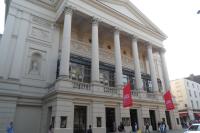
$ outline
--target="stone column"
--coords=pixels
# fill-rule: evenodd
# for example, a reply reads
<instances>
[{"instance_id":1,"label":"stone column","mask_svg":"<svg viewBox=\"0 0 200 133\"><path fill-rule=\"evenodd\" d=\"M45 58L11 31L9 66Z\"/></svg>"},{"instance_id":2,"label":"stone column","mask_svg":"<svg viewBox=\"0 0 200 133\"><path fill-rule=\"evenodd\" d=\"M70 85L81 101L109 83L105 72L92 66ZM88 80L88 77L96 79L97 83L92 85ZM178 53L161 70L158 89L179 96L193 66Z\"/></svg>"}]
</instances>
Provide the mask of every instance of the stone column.
<instances>
[{"instance_id":1,"label":"stone column","mask_svg":"<svg viewBox=\"0 0 200 133\"><path fill-rule=\"evenodd\" d=\"M114 48L115 52L114 50L115 54L115 70L116 80L115 85L118 86L122 86L122 66L121 55L120 40L120 33L119 29L116 28L114 34Z\"/></svg>"},{"instance_id":2,"label":"stone column","mask_svg":"<svg viewBox=\"0 0 200 133\"><path fill-rule=\"evenodd\" d=\"M94 84L94 82L99 82L99 46L98 31L98 20L97 18L93 18L92 23L92 58L91 73L91 80Z\"/></svg>"},{"instance_id":3,"label":"stone column","mask_svg":"<svg viewBox=\"0 0 200 133\"><path fill-rule=\"evenodd\" d=\"M153 58L152 47L152 45L148 44L147 49L148 58L150 70L151 79L152 83L152 85L154 92L158 92L159 88L158 90L158 86L156 74L155 66Z\"/></svg>"},{"instance_id":4,"label":"stone column","mask_svg":"<svg viewBox=\"0 0 200 133\"><path fill-rule=\"evenodd\" d=\"M165 50L161 50L160 53L161 60L162 64L163 78L164 79L165 91L169 90L170 88L170 82L168 73L166 63L164 54Z\"/></svg>"},{"instance_id":5,"label":"stone column","mask_svg":"<svg viewBox=\"0 0 200 133\"><path fill-rule=\"evenodd\" d=\"M63 33L62 48L61 59L60 66L60 70L59 75L61 76L68 77L69 75L69 71L70 57L70 53L71 37L71 30L72 14L72 8L70 7L65 7L64 10L64 24Z\"/></svg>"},{"instance_id":6,"label":"stone column","mask_svg":"<svg viewBox=\"0 0 200 133\"><path fill-rule=\"evenodd\" d=\"M140 65L139 57L138 53L138 49L137 38L136 37L132 37L132 47L133 59L134 65L135 75L135 79L136 89L141 90L143 85L141 76Z\"/></svg>"}]
</instances>

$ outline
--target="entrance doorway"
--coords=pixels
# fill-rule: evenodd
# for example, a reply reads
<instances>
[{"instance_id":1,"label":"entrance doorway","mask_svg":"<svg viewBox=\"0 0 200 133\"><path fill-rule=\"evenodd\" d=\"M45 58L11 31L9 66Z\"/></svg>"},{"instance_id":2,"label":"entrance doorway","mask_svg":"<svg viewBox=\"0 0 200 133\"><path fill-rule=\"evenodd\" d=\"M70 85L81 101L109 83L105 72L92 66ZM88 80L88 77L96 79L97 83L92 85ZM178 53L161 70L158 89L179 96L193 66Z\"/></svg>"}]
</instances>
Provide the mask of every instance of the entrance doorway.
<instances>
[{"instance_id":1,"label":"entrance doorway","mask_svg":"<svg viewBox=\"0 0 200 133\"><path fill-rule=\"evenodd\" d=\"M74 133L86 133L87 125L87 107L85 106L74 106Z\"/></svg>"},{"instance_id":2,"label":"entrance doorway","mask_svg":"<svg viewBox=\"0 0 200 133\"><path fill-rule=\"evenodd\" d=\"M138 124L137 109L130 109L130 114L131 122L132 130L135 131L136 131L135 128L135 123L137 123L137 127L139 127Z\"/></svg>"},{"instance_id":3,"label":"entrance doorway","mask_svg":"<svg viewBox=\"0 0 200 133\"><path fill-rule=\"evenodd\" d=\"M156 121L155 110L149 110L150 115L151 125L153 130L157 130Z\"/></svg>"},{"instance_id":4,"label":"entrance doorway","mask_svg":"<svg viewBox=\"0 0 200 133\"><path fill-rule=\"evenodd\" d=\"M115 114L115 108L106 108L106 133L111 133L116 131L116 127Z\"/></svg>"},{"instance_id":5,"label":"entrance doorway","mask_svg":"<svg viewBox=\"0 0 200 133\"><path fill-rule=\"evenodd\" d=\"M167 122L168 127L169 125L169 129L172 129L170 116L170 112L169 111L165 111Z\"/></svg>"}]
</instances>

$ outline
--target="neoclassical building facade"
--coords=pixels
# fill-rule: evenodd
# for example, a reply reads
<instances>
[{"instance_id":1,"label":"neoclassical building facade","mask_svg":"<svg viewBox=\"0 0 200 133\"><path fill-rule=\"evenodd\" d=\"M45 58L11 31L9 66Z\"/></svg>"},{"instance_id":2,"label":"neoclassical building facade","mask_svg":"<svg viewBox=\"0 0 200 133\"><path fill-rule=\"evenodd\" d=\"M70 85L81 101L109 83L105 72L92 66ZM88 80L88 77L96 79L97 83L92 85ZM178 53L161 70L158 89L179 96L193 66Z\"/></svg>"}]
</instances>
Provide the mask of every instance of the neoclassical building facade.
<instances>
[{"instance_id":1,"label":"neoclassical building facade","mask_svg":"<svg viewBox=\"0 0 200 133\"><path fill-rule=\"evenodd\" d=\"M178 103L178 106L177 106L179 113L180 119L182 123L190 122L192 120L200 120L200 105L199 101L200 97L200 84L194 81L190 80L186 78L181 78L183 79L178 79L171 81L171 87L172 93L175 97Z\"/></svg>"},{"instance_id":2,"label":"neoclassical building facade","mask_svg":"<svg viewBox=\"0 0 200 133\"><path fill-rule=\"evenodd\" d=\"M136 122L143 131L145 123L149 123L152 130L157 130L159 121L165 120L171 130L180 128L178 110L166 111L163 98L163 93L170 88L170 84L164 55L165 51L163 43L167 36L156 26L139 10L128 0L13 0L7 1L5 30L2 37L0 47L0 132L5 132L6 127L10 121L14 121L14 128L16 133L46 133L51 124L55 133L85 133L90 124L94 133L108 133L115 132L120 122L124 123L127 132L131 132L130 131ZM123 108L122 101L122 88L129 80L131 83L133 102L133 106L129 108Z\"/></svg>"}]
</instances>

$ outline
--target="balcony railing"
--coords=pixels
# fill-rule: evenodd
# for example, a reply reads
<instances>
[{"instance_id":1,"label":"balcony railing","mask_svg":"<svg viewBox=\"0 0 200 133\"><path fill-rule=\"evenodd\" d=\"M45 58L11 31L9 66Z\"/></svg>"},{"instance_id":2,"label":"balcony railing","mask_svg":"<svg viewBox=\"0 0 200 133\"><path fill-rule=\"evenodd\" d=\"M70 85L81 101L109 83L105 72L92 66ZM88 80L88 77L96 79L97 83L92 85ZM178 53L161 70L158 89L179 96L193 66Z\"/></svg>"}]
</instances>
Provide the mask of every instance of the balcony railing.
<instances>
[{"instance_id":1,"label":"balcony railing","mask_svg":"<svg viewBox=\"0 0 200 133\"><path fill-rule=\"evenodd\" d=\"M104 86L104 93L109 94L118 94L118 92L117 88L113 87L108 87Z\"/></svg>"},{"instance_id":2,"label":"balcony railing","mask_svg":"<svg viewBox=\"0 0 200 133\"><path fill-rule=\"evenodd\" d=\"M55 90L67 91L68 93L73 92L71 93L84 94L88 95L88 94L97 96L114 97L120 97L122 98L123 96L122 91L123 93L122 89L121 89L114 87L105 86L101 84L94 84L86 83L74 80L68 79L58 79L58 80L53 87L52 85L49 89L49 92L51 92ZM162 102L163 98L162 99L162 94L149 93L145 91L132 90L132 92L131 92L134 99L141 100L148 100L153 101Z\"/></svg>"},{"instance_id":3,"label":"balcony railing","mask_svg":"<svg viewBox=\"0 0 200 133\"><path fill-rule=\"evenodd\" d=\"M134 90L131 91L132 95L133 96L139 96L139 92Z\"/></svg>"},{"instance_id":4,"label":"balcony railing","mask_svg":"<svg viewBox=\"0 0 200 133\"><path fill-rule=\"evenodd\" d=\"M84 90L90 91L91 89L91 85L89 83L85 83L72 80L73 86L73 88Z\"/></svg>"}]
</instances>

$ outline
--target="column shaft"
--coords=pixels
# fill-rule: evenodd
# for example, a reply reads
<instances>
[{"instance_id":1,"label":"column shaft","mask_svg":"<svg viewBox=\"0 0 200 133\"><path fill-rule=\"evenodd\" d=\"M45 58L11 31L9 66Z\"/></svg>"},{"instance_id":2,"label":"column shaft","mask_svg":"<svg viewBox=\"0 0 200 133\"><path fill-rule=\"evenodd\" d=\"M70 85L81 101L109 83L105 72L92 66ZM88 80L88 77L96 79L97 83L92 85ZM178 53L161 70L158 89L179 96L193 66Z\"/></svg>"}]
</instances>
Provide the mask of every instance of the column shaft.
<instances>
[{"instance_id":1,"label":"column shaft","mask_svg":"<svg viewBox=\"0 0 200 133\"><path fill-rule=\"evenodd\" d=\"M122 86L122 66L121 55L120 40L120 34L119 30L116 30L114 33L114 43L115 49L114 47L115 51L115 66L116 80L116 86Z\"/></svg>"},{"instance_id":2,"label":"column shaft","mask_svg":"<svg viewBox=\"0 0 200 133\"><path fill-rule=\"evenodd\" d=\"M141 90L143 85L141 76L140 65L139 57L138 53L138 49L137 38L133 38L132 41L132 47L133 59L134 65L135 75L135 79L136 89Z\"/></svg>"},{"instance_id":3,"label":"column shaft","mask_svg":"<svg viewBox=\"0 0 200 133\"><path fill-rule=\"evenodd\" d=\"M167 69L165 58L163 50L162 52L161 50L160 54L162 65L163 76L164 80L165 90L166 91L170 89L170 82Z\"/></svg>"},{"instance_id":4,"label":"column shaft","mask_svg":"<svg viewBox=\"0 0 200 133\"><path fill-rule=\"evenodd\" d=\"M59 75L62 76L69 76L69 70L70 56L70 52L71 36L71 30L72 14L72 9L70 8L65 8L64 23L63 34L62 49L61 58L60 67L60 71Z\"/></svg>"},{"instance_id":5,"label":"column shaft","mask_svg":"<svg viewBox=\"0 0 200 133\"><path fill-rule=\"evenodd\" d=\"M92 79L91 77L92 82L99 82L99 46L98 31L98 20L94 19L92 25L92 62L91 69L92 67L91 73L91 75Z\"/></svg>"},{"instance_id":6,"label":"column shaft","mask_svg":"<svg viewBox=\"0 0 200 133\"><path fill-rule=\"evenodd\" d=\"M152 46L150 45L148 45L147 48L148 59L149 63L150 71L151 79L152 83L153 91L158 92L158 86L156 74L155 66L153 56L152 50Z\"/></svg>"}]
</instances>

